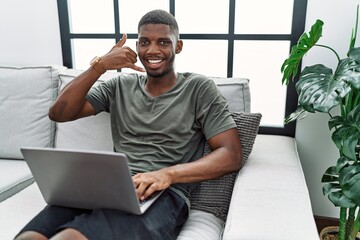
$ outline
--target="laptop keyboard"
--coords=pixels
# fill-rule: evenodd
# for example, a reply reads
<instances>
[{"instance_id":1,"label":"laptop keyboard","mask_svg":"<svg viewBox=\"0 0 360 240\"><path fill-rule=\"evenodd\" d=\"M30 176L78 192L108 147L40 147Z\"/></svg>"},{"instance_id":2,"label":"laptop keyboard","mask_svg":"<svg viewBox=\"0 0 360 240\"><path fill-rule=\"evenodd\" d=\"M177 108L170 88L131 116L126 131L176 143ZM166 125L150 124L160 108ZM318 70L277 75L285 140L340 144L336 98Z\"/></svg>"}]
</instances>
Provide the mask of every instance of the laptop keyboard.
<instances>
[{"instance_id":1,"label":"laptop keyboard","mask_svg":"<svg viewBox=\"0 0 360 240\"><path fill-rule=\"evenodd\" d=\"M139 205L142 206L148 201L160 194L162 191L158 191L154 193L146 199L144 200L139 200Z\"/></svg>"}]
</instances>

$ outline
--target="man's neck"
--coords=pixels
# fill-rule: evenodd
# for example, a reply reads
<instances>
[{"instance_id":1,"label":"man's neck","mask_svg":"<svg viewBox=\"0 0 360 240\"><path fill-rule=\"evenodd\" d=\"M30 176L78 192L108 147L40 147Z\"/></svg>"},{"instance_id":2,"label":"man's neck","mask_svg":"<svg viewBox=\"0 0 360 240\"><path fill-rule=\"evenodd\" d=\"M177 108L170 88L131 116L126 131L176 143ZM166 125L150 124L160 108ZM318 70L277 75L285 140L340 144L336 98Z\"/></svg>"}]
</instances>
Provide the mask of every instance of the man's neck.
<instances>
[{"instance_id":1,"label":"man's neck","mask_svg":"<svg viewBox=\"0 0 360 240\"><path fill-rule=\"evenodd\" d=\"M148 76L147 79L145 86L145 90L152 96L155 97L160 95L166 92L172 88L176 83L177 79L177 75L174 71L170 73L165 75L166 76L158 77L154 77Z\"/></svg>"}]
</instances>

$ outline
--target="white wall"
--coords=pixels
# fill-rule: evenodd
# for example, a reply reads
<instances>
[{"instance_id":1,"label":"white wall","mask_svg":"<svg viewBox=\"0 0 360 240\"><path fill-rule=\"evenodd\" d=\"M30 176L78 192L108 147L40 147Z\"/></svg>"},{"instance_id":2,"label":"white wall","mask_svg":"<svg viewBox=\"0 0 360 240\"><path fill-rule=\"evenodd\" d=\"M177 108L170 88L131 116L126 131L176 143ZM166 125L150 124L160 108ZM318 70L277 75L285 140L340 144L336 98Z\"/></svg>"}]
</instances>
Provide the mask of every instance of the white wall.
<instances>
[{"instance_id":1,"label":"white wall","mask_svg":"<svg viewBox=\"0 0 360 240\"><path fill-rule=\"evenodd\" d=\"M0 0L0 65L62 64L61 46L57 10L56 0ZM328 116L316 114L298 122L296 134L300 155L307 181L315 215L334 217L338 217L338 210L322 195L320 179L327 167L334 164L338 156L337 151L330 139L330 133L327 127ZM356 5L360 1L350 0L308 0L308 8L306 26L307 32L318 17L325 22L323 30L323 36L320 42L331 46L336 49L341 56L345 57L348 46L351 30L355 22ZM334 67L337 59L329 52L323 49L318 49L308 54L302 63L306 65L320 62L329 67Z\"/></svg>"},{"instance_id":2,"label":"white wall","mask_svg":"<svg viewBox=\"0 0 360 240\"><path fill-rule=\"evenodd\" d=\"M304 170L311 198L313 209L315 215L339 218L339 209L335 207L326 197L322 195L322 189L321 178L326 169L330 166L335 165L339 155L337 149L331 140L331 134L328 129L327 123L329 119L328 115L317 113L297 122L296 136L300 156ZM308 0L308 6L306 22L306 31L308 32L317 19L321 19L324 23L322 37L318 43L328 45L335 49L341 58L345 58L349 45L352 28L355 26L356 16L356 6L360 2L355 0ZM309 54L303 59L303 66L321 63L326 66L334 69L337 63L337 59L333 53L323 48L317 48L311 50ZM360 36L358 33L358 44L355 46L360 46Z\"/></svg>"},{"instance_id":3,"label":"white wall","mask_svg":"<svg viewBox=\"0 0 360 240\"><path fill-rule=\"evenodd\" d=\"M0 31L1 35L0 42L0 65L35 65L62 64L61 44L56 0L0 0Z\"/></svg>"}]
</instances>

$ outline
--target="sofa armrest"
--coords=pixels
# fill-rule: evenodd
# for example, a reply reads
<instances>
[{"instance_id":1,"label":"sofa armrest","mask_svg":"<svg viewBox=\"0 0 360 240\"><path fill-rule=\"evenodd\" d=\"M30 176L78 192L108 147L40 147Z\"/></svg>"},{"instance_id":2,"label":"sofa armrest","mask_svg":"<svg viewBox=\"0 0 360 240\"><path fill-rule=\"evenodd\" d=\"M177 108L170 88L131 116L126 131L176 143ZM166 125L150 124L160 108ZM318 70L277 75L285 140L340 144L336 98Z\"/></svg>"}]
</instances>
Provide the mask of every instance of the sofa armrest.
<instances>
[{"instance_id":1,"label":"sofa armrest","mask_svg":"<svg viewBox=\"0 0 360 240\"><path fill-rule=\"evenodd\" d=\"M298 155L295 140L289 137L270 135L258 135L251 155L247 163L237 177L234 187L232 198L226 223L223 235L223 240L237 239L235 240L263 239L272 240L305 239L310 240L319 238L314 220L309 196L307 187Z\"/></svg>"}]
</instances>

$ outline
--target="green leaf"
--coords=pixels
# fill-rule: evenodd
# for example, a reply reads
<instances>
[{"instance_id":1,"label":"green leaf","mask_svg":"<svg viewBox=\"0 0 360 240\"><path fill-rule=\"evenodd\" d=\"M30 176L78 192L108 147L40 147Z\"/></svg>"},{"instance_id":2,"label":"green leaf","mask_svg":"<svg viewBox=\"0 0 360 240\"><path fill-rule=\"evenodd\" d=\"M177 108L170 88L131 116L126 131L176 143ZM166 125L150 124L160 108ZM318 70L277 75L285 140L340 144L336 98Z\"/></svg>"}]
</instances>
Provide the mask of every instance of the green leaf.
<instances>
[{"instance_id":1,"label":"green leaf","mask_svg":"<svg viewBox=\"0 0 360 240\"><path fill-rule=\"evenodd\" d=\"M299 80L296 84L296 89L299 95L299 105L303 107L305 110L313 113L317 111L322 112L328 112L335 106L340 105L342 97L344 97L351 89L350 85L346 81L338 80L337 76L342 73L340 69L336 70L335 75L332 74L332 70L328 68L321 64L317 64L309 67L305 67L301 75Z\"/></svg>"},{"instance_id":2,"label":"green leaf","mask_svg":"<svg viewBox=\"0 0 360 240\"><path fill-rule=\"evenodd\" d=\"M337 73L337 80L342 81L346 81L356 89L360 89L360 48L353 48L348 52L349 58L344 59L339 63Z\"/></svg>"},{"instance_id":3,"label":"green leaf","mask_svg":"<svg viewBox=\"0 0 360 240\"><path fill-rule=\"evenodd\" d=\"M323 193L324 195L328 195L329 200L336 206L339 207L354 207L355 205L348 197L343 194L339 180L339 174L337 171L335 166L332 166L327 169L322 178L322 182L325 183L323 187Z\"/></svg>"},{"instance_id":4,"label":"green leaf","mask_svg":"<svg viewBox=\"0 0 360 240\"><path fill-rule=\"evenodd\" d=\"M290 55L284 62L281 67L281 71L283 74L282 83L288 85L290 78L292 82L297 73L299 68L299 65L304 55L314 46L321 36L323 23L321 20L317 20L310 30L309 35L307 33L303 33L300 37L297 44L292 47Z\"/></svg>"},{"instance_id":5,"label":"green leaf","mask_svg":"<svg viewBox=\"0 0 360 240\"><path fill-rule=\"evenodd\" d=\"M336 171L339 172L345 167L351 164L353 164L354 161L351 160L345 156L341 156L338 160L336 166Z\"/></svg>"},{"instance_id":6,"label":"green leaf","mask_svg":"<svg viewBox=\"0 0 360 240\"><path fill-rule=\"evenodd\" d=\"M332 192L328 194L328 199L337 207L342 207L349 208L356 207L357 205L343 194L344 193L340 190L338 191Z\"/></svg>"},{"instance_id":7,"label":"green leaf","mask_svg":"<svg viewBox=\"0 0 360 240\"><path fill-rule=\"evenodd\" d=\"M329 121L329 129L336 128L332 135L332 139L335 144L341 153L352 160L356 160L356 155L355 146L359 143L360 135L360 105L358 105L345 117L338 116L332 117Z\"/></svg>"},{"instance_id":8,"label":"green leaf","mask_svg":"<svg viewBox=\"0 0 360 240\"><path fill-rule=\"evenodd\" d=\"M306 117L307 115L308 117L309 112L305 111L301 106L297 106L299 107L292 113L287 117L285 118L284 123L287 124L298 119L300 120Z\"/></svg>"},{"instance_id":9,"label":"green leaf","mask_svg":"<svg viewBox=\"0 0 360 240\"><path fill-rule=\"evenodd\" d=\"M321 177L321 182L325 183L334 182L338 182L339 180L339 174L336 170L336 167L334 166L332 166L328 168L325 172L322 178Z\"/></svg>"},{"instance_id":10,"label":"green leaf","mask_svg":"<svg viewBox=\"0 0 360 240\"><path fill-rule=\"evenodd\" d=\"M346 167L340 172L339 179L340 184L343 192L348 198L359 206L360 206L360 166L359 162L354 164Z\"/></svg>"},{"instance_id":11,"label":"green leaf","mask_svg":"<svg viewBox=\"0 0 360 240\"><path fill-rule=\"evenodd\" d=\"M324 185L322 189L323 191L323 195L327 195L335 190L341 189L340 188L340 184L338 183L328 183Z\"/></svg>"}]
</instances>

